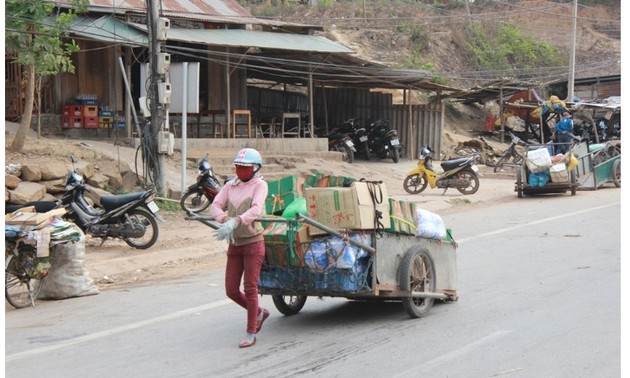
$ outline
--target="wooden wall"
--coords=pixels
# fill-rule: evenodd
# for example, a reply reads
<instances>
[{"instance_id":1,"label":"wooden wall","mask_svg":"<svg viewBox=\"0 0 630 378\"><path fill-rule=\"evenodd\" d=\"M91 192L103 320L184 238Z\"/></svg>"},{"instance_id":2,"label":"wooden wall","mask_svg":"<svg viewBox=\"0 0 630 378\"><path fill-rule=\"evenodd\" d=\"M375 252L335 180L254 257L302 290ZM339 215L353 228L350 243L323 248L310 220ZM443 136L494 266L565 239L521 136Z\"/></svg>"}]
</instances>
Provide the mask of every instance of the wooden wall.
<instances>
[{"instance_id":1,"label":"wooden wall","mask_svg":"<svg viewBox=\"0 0 630 378\"><path fill-rule=\"evenodd\" d=\"M329 129L341 125L345 121L351 118L359 118L362 126L379 119L390 120L390 125L398 131L401 143L405 145L408 159L417 159L418 146L427 144L435 150L438 157L441 152L442 134L444 123L444 103L437 103L426 105L392 105L392 95L388 93L374 92L367 90L340 88L326 88L316 87L313 101L315 125L319 128L325 128L327 122ZM308 118L308 99L305 94L294 92L273 90L250 86L248 90L249 106L254 118L271 114L279 116L284 112L301 112L304 117Z\"/></svg>"}]
</instances>

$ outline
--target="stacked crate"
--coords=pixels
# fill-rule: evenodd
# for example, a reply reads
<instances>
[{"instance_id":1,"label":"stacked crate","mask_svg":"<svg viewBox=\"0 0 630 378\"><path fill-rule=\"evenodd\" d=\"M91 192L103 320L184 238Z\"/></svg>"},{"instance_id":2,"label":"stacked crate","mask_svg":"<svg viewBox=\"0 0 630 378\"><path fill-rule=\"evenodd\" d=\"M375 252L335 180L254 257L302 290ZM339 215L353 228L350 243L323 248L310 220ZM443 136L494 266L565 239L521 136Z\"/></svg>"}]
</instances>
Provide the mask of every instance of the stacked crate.
<instances>
[{"instance_id":1,"label":"stacked crate","mask_svg":"<svg viewBox=\"0 0 630 378\"><path fill-rule=\"evenodd\" d=\"M98 115L98 127L101 128L112 128L114 115L114 112L109 110L99 110Z\"/></svg>"},{"instance_id":2,"label":"stacked crate","mask_svg":"<svg viewBox=\"0 0 630 378\"><path fill-rule=\"evenodd\" d=\"M83 122L83 128L91 129L98 128L99 121L98 114L98 105L81 105L82 110Z\"/></svg>"},{"instance_id":3,"label":"stacked crate","mask_svg":"<svg viewBox=\"0 0 630 378\"><path fill-rule=\"evenodd\" d=\"M63 105L61 115L61 128L82 128L83 126L82 106L74 104L67 104Z\"/></svg>"}]
</instances>

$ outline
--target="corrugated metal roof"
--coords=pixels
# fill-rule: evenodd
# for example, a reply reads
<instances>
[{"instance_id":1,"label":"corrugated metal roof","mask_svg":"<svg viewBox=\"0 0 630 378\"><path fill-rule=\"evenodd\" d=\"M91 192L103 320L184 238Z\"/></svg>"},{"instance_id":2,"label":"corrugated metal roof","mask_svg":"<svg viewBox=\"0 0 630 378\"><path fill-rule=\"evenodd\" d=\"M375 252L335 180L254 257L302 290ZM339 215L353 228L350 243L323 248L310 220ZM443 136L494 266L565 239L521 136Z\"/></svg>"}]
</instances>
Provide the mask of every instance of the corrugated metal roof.
<instances>
[{"instance_id":1,"label":"corrugated metal roof","mask_svg":"<svg viewBox=\"0 0 630 378\"><path fill-rule=\"evenodd\" d=\"M160 5L160 11L162 15L169 18L204 22L234 24L241 24L264 25L274 27L285 27L290 26L320 29L322 27L256 18L246 9L241 6L236 0L161 0ZM146 0L89 0L88 11L98 13L123 14L127 13L144 14L148 11ZM56 6L68 8L72 7L71 0L54 0Z\"/></svg>"},{"instance_id":2,"label":"corrugated metal roof","mask_svg":"<svg viewBox=\"0 0 630 378\"><path fill-rule=\"evenodd\" d=\"M104 42L115 43L121 43L126 45L143 46L148 45L148 39L146 33L138 30L125 23L122 22L111 16L98 18L98 19L79 16L71 23L70 32L77 35Z\"/></svg>"},{"instance_id":3,"label":"corrugated metal roof","mask_svg":"<svg viewBox=\"0 0 630 378\"><path fill-rule=\"evenodd\" d=\"M353 51L340 44L321 36L295 34L257 31L238 29L186 29L170 28L167 33L167 40L219 46L242 47L252 47L264 49L300 51L319 53L352 53ZM141 30L146 31L148 27L138 24L131 24Z\"/></svg>"}]
</instances>

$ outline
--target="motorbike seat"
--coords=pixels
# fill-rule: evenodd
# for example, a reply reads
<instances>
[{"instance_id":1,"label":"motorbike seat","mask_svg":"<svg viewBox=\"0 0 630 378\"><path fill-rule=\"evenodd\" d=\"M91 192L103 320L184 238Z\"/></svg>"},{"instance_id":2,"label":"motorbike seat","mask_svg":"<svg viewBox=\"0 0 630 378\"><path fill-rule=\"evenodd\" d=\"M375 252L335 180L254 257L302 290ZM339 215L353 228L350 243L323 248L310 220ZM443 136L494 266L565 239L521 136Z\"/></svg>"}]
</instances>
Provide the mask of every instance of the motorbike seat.
<instances>
[{"instance_id":1,"label":"motorbike seat","mask_svg":"<svg viewBox=\"0 0 630 378\"><path fill-rule=\"evenodd\" d=\"M441 166L445 171L453 169L463 165L470 161L470 158L456 158L458 159L453 159L444 161L440 164Z\"/></svg>"},{"instance_id":2,"label":"motorbike seat","mask_svg":"<svg viewBox=\"0 0 630 378\"><path fill-rule=\"evenodd\" d=\"M146 192L135 192L121 195L102 196L100 200L101 204L106 211L110 211L130 202L132 202L142 198L146 195Z\"/></svg>"},{"instance_id":3,"label":"motorbike seat","mask_svg":"<svg viewBox=\"0 0 630 378\"><path fill-rule=\"evenodd\" d=\"M25 207L34 206L35 211L39 213L45 213L56 208L58 205L58 203L54 201L35 201L33 202L29 202L25 204L19 205L7 205L5 208L5 214L11 213Z\"/></svg>"}]
</instances>

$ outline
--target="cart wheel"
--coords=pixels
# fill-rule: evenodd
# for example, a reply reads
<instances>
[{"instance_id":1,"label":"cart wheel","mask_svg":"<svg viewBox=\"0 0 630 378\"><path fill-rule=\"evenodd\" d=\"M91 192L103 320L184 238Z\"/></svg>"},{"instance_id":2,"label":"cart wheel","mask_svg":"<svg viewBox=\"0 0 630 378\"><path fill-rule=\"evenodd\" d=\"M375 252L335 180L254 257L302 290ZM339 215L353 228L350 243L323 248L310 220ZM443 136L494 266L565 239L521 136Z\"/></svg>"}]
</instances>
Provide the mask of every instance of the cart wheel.
<instances>
[{"instance_id":1,"label":"cart wheel","mask_svg":"<svg viewBox=\"0 0 630 378\"><path fill-rule=\"evenodd\" d=\"M523 198L522 178L522 172L519 168L516 173L516 189L518 198Z\"/></svg>"},{"instance_id":2,"label":"cart wheel","mask_svg":"<svg viewBox=\"0 0 630 378\"><path fill-rule=\"evenodd\" d=\"M577 187L576 171L574 168L570 173L570 179L571 191L571 195L576 195Z\"/></svg>"},{"instance_id":3,"label":"cart wheel","mask_svg":"<svg viewBox=\"0 0 630 378\"><path fill-rule=\"evenodd\" d=\"M621 161L622 160L619 159L615 160L612 166L612 178L613 182L616 187L621 187Z\"/></svg>"},{"instance_id":4,"label":"cart wheel","mask_svg":"<svg viewBox=\"0 0 630 378\"><path fill-rule=\"evenodd\" d=\"M416 247L410 249L406 252L399 269L399 279L400 291L409 292L410 296L402 299L402 303L403 307L412 318L418 318L427 314L433 306L434 298L413 298L410 292L427 292L431 293L435 292L436 286L436 282L434 261L429 251L420 247Z\"/></svg>"},{"instance_id":5,"label":"cart wheel","mask_svg":"<svg viewBox=\"0 0 630 378\"><path fill-rule=\"evenodd\" d=\"M272 297L274 304L280 313L288 316L298 314L303 307L307 299L307 296L291 296L273 295Z\"/></svg>"}]
</instances>

